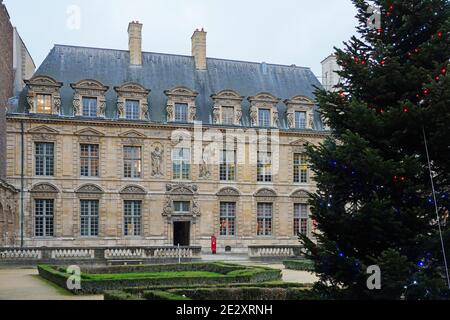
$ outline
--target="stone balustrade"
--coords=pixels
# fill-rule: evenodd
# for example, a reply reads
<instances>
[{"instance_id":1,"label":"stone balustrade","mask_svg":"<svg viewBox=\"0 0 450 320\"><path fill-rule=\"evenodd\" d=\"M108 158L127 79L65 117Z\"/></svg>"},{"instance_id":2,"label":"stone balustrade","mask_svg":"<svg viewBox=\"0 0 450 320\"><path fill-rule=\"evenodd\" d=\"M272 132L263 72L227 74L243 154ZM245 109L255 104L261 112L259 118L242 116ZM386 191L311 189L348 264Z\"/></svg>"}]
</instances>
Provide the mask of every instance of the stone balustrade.
<instances>
[{"instance_id":1,"label":"stone balustrade","mask_svg":"<svg viewBox=\"0 0 450 320\"><path fill-rule=\"evenodd\" d=\"M75 264L106 264L110 261L120 262L121 261L139 261L151 263L180 259L184 261L189 261L201 258L201 247L138 247L116 248L53 248L43 247L41 248L0 248L0 265L31 265L51 263L52 264L66 264L70 263Z\"/></svg>"},{"instance_id":2,"label":"stone balustrade","mask_svg":"<svg viewBox=\"0 0 450 320\"><path fill-rule=\"evenodd\" d=\"M302 247L300 246L249 246L249 256L252 258L276 258L280 257L282 258L289 257L293 257L301 255L301 251Z\"/></svg>"}]
</instances>

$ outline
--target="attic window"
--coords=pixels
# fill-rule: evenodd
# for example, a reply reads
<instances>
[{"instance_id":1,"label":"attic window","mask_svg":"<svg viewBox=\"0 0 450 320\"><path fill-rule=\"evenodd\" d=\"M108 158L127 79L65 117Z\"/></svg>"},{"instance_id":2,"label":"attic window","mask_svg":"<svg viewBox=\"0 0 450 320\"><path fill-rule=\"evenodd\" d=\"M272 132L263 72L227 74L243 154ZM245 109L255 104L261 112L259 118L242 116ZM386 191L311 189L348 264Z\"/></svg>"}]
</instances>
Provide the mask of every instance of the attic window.
<instances>
[{"instance_id":1,"label":"attic window","mask_svg":"<svg viewBox=\"0 0 450 320\"><path fill-rule=\"evenodd\" d=\"M47 114L51 114L52 112L52 96L47 94L38 94L36 97L36 109L37 113Z\"/></svg>"},{"instance_id":2,"label":"attic window","mask_svg":"<svg viewBox=\"0 0 450 320\"><path fill-rule=\"evenodd\" d=\"M97 98L87 97L83 97L82 101L83 105L82 115L85 117L97 117Z\"/></svg>"},{"instance_id":3,"label":"attic window","mask_svg":"<svg viewBox=\"0 0 450 320\"><path fill-rule=\"evenodd\" d=\"M167 111L167 122L193 123L196 120L197 114L196 102L195 101L198 93L188 88L184 87L175 87L174 89L164 91L167 97L166 113Z\"/></svg>"},{"instance_id":4,"label":"attic window","mask_svg":"<svg viewBox=\"0 0 450 320\"><path fill-rule=\"evenodd\" d=\"M187 122L188 114L188 105L186 104L175 104L175 122L181 122L185 123Z\"/></svg>"},{"instance_id":5,"label":"attic window","mask_svg":"<svg viewBox=\"0 0 450 320\"><path fill-rule=\"evenodd\" d=\"M135 100L126 100L126 119L133 120L138 120L140 119L139 110L139 101Z\"/></svg>"},{"instance_id":6,"label":"attic window","mask_svg":"<svg viewBox=\"0 0 450 320\"><path fill-rule=\"evenodd\" d=\"M57 81L50 77L46 76L35 76L29 80L25 80L26 85L28 90L27 95L27 100L29 107L29 113L37 113L59 115L61 110L61 102L60 89L63 84Z\"/></svg>"},{"instance_id":7,"label":"attic window","mask_svg":"<svg viewBox=\"0 0 450 320\"><path fill-rule=\"evenodd\" d=\"M242 105L243 97L238 93L232 90L224 90L215 95L210 96L214 100L213 111L213 124L234 125L240 125L242 117Z\"/></svg>"}]
</instances>

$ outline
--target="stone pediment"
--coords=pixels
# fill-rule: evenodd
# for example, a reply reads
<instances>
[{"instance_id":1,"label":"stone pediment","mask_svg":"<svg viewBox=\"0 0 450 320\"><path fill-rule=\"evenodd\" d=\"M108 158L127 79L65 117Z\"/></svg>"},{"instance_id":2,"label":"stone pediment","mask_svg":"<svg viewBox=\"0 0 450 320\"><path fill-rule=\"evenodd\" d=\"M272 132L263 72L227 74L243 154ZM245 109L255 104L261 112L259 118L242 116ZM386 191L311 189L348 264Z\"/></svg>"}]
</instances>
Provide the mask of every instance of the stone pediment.
<instances>
[{"instance_id":1,"label":"stone pediment","mask_svg":"<svg viewBox=\"0 0 450 320\"><path fill-rule=\"evenodd\" d=\"M35 134L57 134L60 132L50 127L46 126L38 126L40 127L33 128L28 131L28 133Z\"/></svg>"},{"instance_id":2,"label":"stone pediment","mask_svg":"<svg viewBox=\"0 0 450 320\"><path fill-rule=\"evenodd\" d=\"M310 193L309 195L308 191L301 189L302 190L298 190L293 193L292 192L291 198L295 198L308 199L310 198Z\"/></svg>"},{"instance_id":3,"label":"stone pediment","mask_svg":"<svg viewBox=\"0 0 450 320\"><path fill-rule=\"evenodd\" d=\"M168 194L175 195L194 195L197 193L198 189L197 185L192 184L176 183L174 184L167 184L166 186L166 190Z\"/></svg>"},{"instance_id":4,"label":"stone pediment","mask_svg":"<svg viewBox=\"0 0 450 320\"><path fill-rule=\"evenodd\" d=\"M62 87L63 83L59 82L52 78L48 76L47 76L38 75L33 77L29 80L26 80L24 81L27 85L32 86L47 86Z\"/></svg>"},{"instance_id":5,"label":"stone pediment","mask_svg":"<svg viewBox=\"0 0 450 320\"><path fill-rule=\"evenodd\" d=\"M228 187L221 189L217 194L217 196L222 197L239 197L240 195L239 191L235 189L230 187Z\"/></svg>"},{"instance_id":6,"label":"stone pediment","mask_svg":"<svg viewBox=\"0 0 450 320\"><path fill-rule=\"evenodd\" d=\"M251 102L265 102L271 104L278 104L281 100L270 93L264 92L263 92L249 98L247 99Z\"/></svg>"},{"instance_id":7,"label":"stone pediment","mask_svg":"<svg viewBox=\"0 0 450 320\"><path fill-rule=\"evenodd\" d=\"M121 86L116 87L113 89L117 92L129 92L141 94L146 96L147 95L152 91L147 89L141 85L137 83L126 83Z\"/></svg>"},{"instance_id":8,"label":"stone pediment","mask_svg":"<svg viewBox=\"0 0 450 320\"><path fill-rule=\"evenodd\" d=\"M275 191L267 188L264 188L259 190L253 195L256 197L272 198L277 197L277 195Z\"/></svg>"},{"instance_id":9,"label":"stone pediment","mask_svg":"<svg viewBox=\"0 0 450 320\"><path fill-rule=\"evenodd\" d=\"M96 80L88 79L84 80L82 80L76 83L69 85L75 90L96 90L105 92L110 88L106 86L105 86L100 82Z\"/></svg>"},{"instance_id":10,"label":"stone pediment","mask_svg":"<svg viewBox=\"0 0 450 320\"><path fill-rule=\"evenodd\" d=\"M132 130L128 131L119 135L122 138L137 138L139 139L146 138L146 135L143 134L135 130Z\"/></svg>"},{"instance_id":11,"label":"stone pediment","mask_svg":"<svg viewBox=\"0 0 450 320\"><path fill-rule=\"evenodd\" d=\"M59 190L54 186L50 184L46 183L40 183L36 185L29 191L32 193L59 193Z\"/></svg>"},{"instance_id":12,"label":"stone pediment","mask_svg":"<svg viewBox=\"0 0 450 320\"><path fill-rule=\"evenodd\" d=\"M197 97L199 93L192 90L186 87L180 86L181 87L176 87L169 90L166 90L164 93L168 96L182 96L193 97Z\"/></svg>"},{"instance_id":13,"label":"stone pediment","mask_svg":"<svg viewBox=\"0 0 450 320\"><path fill-rule=\"evenodd\" d=\"M290 145L295 146L304 146L309 143L308 142L308 141L304 139L297 139L299 140L292 141L290 144Z\"/></svg>"},{"instance_id":14,"label":"stone pediment","mask_svg":"<svg viewBox=\"0 0 450 320\"><path fill-rule=\"evenodd\" d=\"M124 188L120 191L120 194L124 195L146 195L147 193L145 189L139 186L135 185L131 185Z\"/></svg>"},{"instance_id":15,"label":"stone pediment","mask_svg":"<svg viewBox=\"0 0 450 320\"><path fill-rule=\"evenodd\" d=\"M211 95L212 100L217 99L236 100L241 101L245 98L242 96L237 92L233 90L223 90L219 92L219 93Z\"/></svg>"},{"instance_id":16,"label":"stone pediment","mask_svg":"<svg viewBox=\"0 0 450 320\"><path fill-rule=\"evenodd\" d=\"M290 104L297 105L305 105L314 106L315 104L313 100L312 101L309 97L298 95L300 96L296 96L291 99L288 99L283 102L288 105Z\"/></svg>"},{"instance_id":17,"label":"stone pediment","mask_svg":"<svg viewBox=\"0 0 450 320\"><path fill-rule=\"evenodd\" d=\"M76 193L83 194L103 194L104 192L101 188L97 186L92 184L88 184L88 185L81 186L80 188L76 190Z\"/></svg>"}]
</instances>

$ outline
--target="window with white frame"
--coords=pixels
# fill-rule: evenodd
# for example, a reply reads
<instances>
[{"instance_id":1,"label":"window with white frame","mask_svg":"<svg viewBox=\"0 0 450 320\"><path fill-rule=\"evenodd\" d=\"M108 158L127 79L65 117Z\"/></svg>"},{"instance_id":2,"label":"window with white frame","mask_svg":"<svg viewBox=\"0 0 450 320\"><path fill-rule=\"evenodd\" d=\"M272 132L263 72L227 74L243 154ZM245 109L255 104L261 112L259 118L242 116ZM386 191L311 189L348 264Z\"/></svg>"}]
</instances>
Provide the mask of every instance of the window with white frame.
<instances>
[{"instance_id":1,"label":"window with white frame","mask_svg":"<svg viewBox=\"0 0 450 320\"><path fill-rule=\"evenodd\" d=\"M174 121L176 122L180 122L184 123L188 122L188 104L175 103L175 114Z\"/></svg>"},{"instance_id":2,"label":"window with white frame","mask_svg":"<svg viewBox=\"0 0 450 320\"><path fill-rule=\"evenodd\" d=\"M223 181L234 181L236 177L236 151L234 150L224 150L221 152L220 165L220 180Z\"/></svg>"},{"instance_id":3,"label":"window with white frame","mask_svg":"<svg viewBox=\"0 0 450 320\"><path fill-rule=\"evenodd\" d=\"M126 107L125 114L125 118L129 120L139 120L140 118L139 105L139 101L135 100L126 100Z\"/></svg>"},{"instance_id":4,"label":"window with white frame","mask_svg":"<svg viewBox=\"0 0 450 320\"><path fill-rule=\"evenodd\" d=\"M86 237L97 237L99 234L99 200L80 200L80 222L81 236Z\"/></svg>"},{"instance_id":5,"label":"window with white frame","mask_svg":"<svg viewBox=\"0 0 450 320\"><path fill-rule=\"evenodd\" d=\"M185 215L190 213L191 203L188 201L174 201L173 205L174 207L174 213L180 215Z\"/></svg>"},{"instance_id":6,"label":"window with white frame","mask_svg":"<svg viewBox=\"0 0 450 320\"><path fill-rule=\"evenodd\" d=\"M173 173L173 179L178 180L189 180L190 176L191 158L191 153L189 148L176 148L172 150Z\"/></svg>"},{"instance_id":7,"label":"window with white frame","mask_svg":"<svg viewBox=\"0 0 450 320\"><path fill-rule=\"evenodd\" d=\"M234 125L235 121L235 114L234 107L231 107L225 106L223 107L222 108L222 124L227 125Z\"/></svg>"},{"instance_id":8,"label":"window with white frame","mask_svg":"<svg viewBox=\"0 0 450 320\"><path fill-rule=\"evenodd\" d=\"M273 204L271 203L258 203L257 206L257 235L260 236L271 236L272 234L273 220Z\"/></svg>"},{"instance_id":9,"label":"window with white frame","mask_svg":"<svg viewBox=\"0 0 450 320\"><path fill-rule=\"evenodd\" d=\"M141 178L142 166L142 160L141 147L125 146L124 149L124 178Z\"/></svg>"},{"instance_id":10,"label":"window with white frame","mask_svg":"<svg viewBox=\"0 0 450 320\"><path fill-rule=\"evenodd\" d=\"M308 206L305 204L295 204L294 207L294 235L300 235L298 234L307 235L308 231Z\"/></svg>"},{"instance_id":11,"label":"window with white frame","mask_svg":"<svg viewBox=\"0 0 450 320\"><path fill-rule=\"evenodd\" d=\"M258 152L257 175L257 181L260 182L271 182L273 181L272 170L272 153L270 152Z\"/></svg>"},{"instance_id":12,"label":"window with white frame","mask_svg":"<svg viewBox=\"0 0 450 320\"><path fill-rule=\"evenodd\" d=\"M54 143L35 143L35 172L37 176L54 176Z\"/></svg>"},{"instance_id":13,"label":"window with white frame","mask_svg":"<svg viewBox=\"0 0 450 320\"><path fill-rule=\"evenodd\" d=\"M54 237L54 199L35 199L35 237Z\"/></svg>"},{"instance_id":14,"label":"window with white frame","mask_svg":"<svg viewBox=\"0 0 450 320\"><path fill-rule=\"evenodd\" d=\"M99 146L95 144L80 144L80 169L82 177L99 177Z\"/></svg>"},{"instance_id":15,"label":"window with white frame","mask_svg":"<svg viewBox=\"0 0 450 320\"><path fill-rule=\"evenodd\" d=\"M296 111L295 114L295 128L298 129L305 129L306 127L306 112L298 111Z\"/></svg>"},{"instance_id":16,"label":"window with white frame","mask_svg":"<svg viewBox=\"0 0 450 320\"><path fill-rule=\"evenodd\" d=\"M220 205L220 235L223 236L235 236L236 234L236 203L234 202L221 202Z\"/></svg>"},{"instance_id":17,"label":"window with white frame","mask_svg":"<svg viewBox=\"0 0 450 320\"><path fill-rule=\"evenodd\" d=\"M141 236L141 219L142 201L135 201L126 200L124 203L124 236Z\"/></svg>"},{"instance_id":18,"label":"window with white frame","mask_svg":"<svg viewBox=\"0 0 450 320\"><path fill-rule=\"evenodd\" d=\"M97 98L85 97L83 97L82 100L82 115L85 117L97 117Z\"/></svg>"},{"instance_id":19,"label":"window with white frame","mask_svg":"<svg viewBox=\"0 0 450 320\"><path fill-rule=\"evenodd\" d=\"M262 127L270 127L271 125L271 118L270 120L271 114L271 110L269 109L264 109L260 108L258 111L258 116L259 126Z\"/></svg>"},{"instance_id":20,"label":"window with white frame","mask_svg":"<svg viewBox=\"0 0 450 320\"><path fill-rule=\"evenodd\" d=\"M297 153L295 154L294 155L294 183L308 183L308 162L307 157L305 154Z\"/></svg>"}]
</instances>

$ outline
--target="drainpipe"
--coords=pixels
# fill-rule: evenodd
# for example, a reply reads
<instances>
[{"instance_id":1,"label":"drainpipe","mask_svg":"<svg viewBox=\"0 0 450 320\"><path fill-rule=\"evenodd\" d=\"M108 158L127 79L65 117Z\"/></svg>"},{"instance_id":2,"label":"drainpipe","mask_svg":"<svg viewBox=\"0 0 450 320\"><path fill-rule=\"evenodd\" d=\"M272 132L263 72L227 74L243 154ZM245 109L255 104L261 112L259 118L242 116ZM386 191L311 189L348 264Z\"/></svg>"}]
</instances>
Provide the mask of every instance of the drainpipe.
<instances>
[{"instance_id":1,"label":"drainpipe","mask_svg":"<svg viewBox=\"0 0 450 320\"><path fill-rule=\"evenodd\" d=\"M25 247L24 246L24 124L22 120L21 123L21 190L20 199L21 203L20 208L21 212L20 215L21 241L21 248Z\"/></svg>"}]
</instances>

